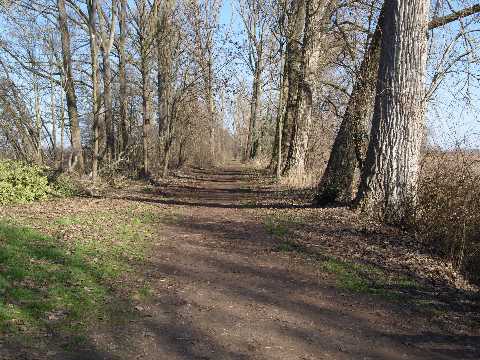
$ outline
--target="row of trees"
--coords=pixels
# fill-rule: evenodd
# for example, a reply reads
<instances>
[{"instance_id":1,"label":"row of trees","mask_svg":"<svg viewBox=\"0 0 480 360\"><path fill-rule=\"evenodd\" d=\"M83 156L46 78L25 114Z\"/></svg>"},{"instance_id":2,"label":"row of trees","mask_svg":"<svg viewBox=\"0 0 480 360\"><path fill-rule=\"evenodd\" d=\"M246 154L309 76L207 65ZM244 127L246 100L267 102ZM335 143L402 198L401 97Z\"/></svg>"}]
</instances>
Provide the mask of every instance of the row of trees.
<instances>
[{"instance_id":1,"label":"row of trees","mask_svg":"<svg viewBox=\"0 0 480 360\"><path fill-rule=\"evenodd\" d=\"M399 223L409 220L415 202L421 150L424 137L426 105L443 79L452 71L467 73L470 58L476 51L470 28L480 5L457 0L454 7L450 2L421 0L239 0L223 3L218 0L36 0L32 1L16 0L2 3L2 22L5 26L0 39L1 89L0 104L0 147L3 155L41 163L50 162L63 169L90 174L94 180L103 172L121 169L134 170L143 176L166 175L170 165L180 166L188 161L201 165L214 164L233 153L247 161L268 158L268 168L281 179L295 181L303 178L313 169L323 169L315 202L320 205L336 202L350 203L355 193L354 204L388 222ZM444 46L438 46L434 30L461 19ZM230 4L234 13L229 24L223 24Z\"/></svg>"},{"instance_id":2,"label":"row of trees","mask_svg":"<svg viewBox=\"0 0 480 360\"><path fill-rule=\"evenodd\" d=\"M270 167L279 177L297 179L305 176L310 149L309 144L316 111L329 112L331 117L339 116L341 120L326 167L318 186L315 203L321 205L338 202L350 203L355 192L354 205L390 223L403 223L411 221L415 205L422 147L425 138L427 101L432 94L427 88L427 63L429 52L428 32L479 12L480 4L475 4L455 11L450 5L448 15L438 15L442 4L436 2L431 13L429 0L401 0L364 2L316 0L294 0L280 4L273 23L279 25L270 29L270 35L286 46L278 46L281 53L277 62L278 79L276 128L271 149ZM257 154L254 143L249 139L257 139L258 79L254 73L249 128L244 157L254 159ZM476 50L472 45L466 53L450 59L448 49L441 54L448 60L435 68L429 88L434 90L447 71ZM463 22L455 38L468 41L466 26ZM357 170L361 173L357 191L354 184ZM345 87L345 75L351 68L355 69L350 77ZM258 58L259 50L251 51ZM323 109L326 103L333 106ZM449 48L456 46L453 40ZM429 20L432 11L435 17Z\"/></svg>"},{"instance_id":3,"label":"row of trees","mask_svg":"<svg viewBox=\"0 0 480 360\"><path fill-rule=\"evenodd\" d=\"M98 1L53 0L25 1L20 0L2 3L2 21L5 25L0 44L2 71L1 117L0 138L3 155L41 163L51 162L82 174L86 172L96 179L100 172L127 166L148 177L154 169L161 174L167 174L169 164L181 164L190 157L203 164L213 163L229 145L231 137L222 125L221 116L215 98L221 75L221 39L215 39L219 30L218 17L221 4L215 0L177 2L173 0L139 0L132 2L126 0Z\"/></svg>"}]
</instances>

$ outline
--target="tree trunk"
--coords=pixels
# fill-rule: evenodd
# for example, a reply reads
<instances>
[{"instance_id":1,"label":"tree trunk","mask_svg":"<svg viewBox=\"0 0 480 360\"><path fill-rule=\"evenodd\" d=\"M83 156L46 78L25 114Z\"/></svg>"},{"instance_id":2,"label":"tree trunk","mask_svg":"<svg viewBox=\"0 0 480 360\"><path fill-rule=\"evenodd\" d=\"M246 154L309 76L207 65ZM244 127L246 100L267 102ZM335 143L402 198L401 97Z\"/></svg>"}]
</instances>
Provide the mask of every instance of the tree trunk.
<instances>
[{"instance_id":1,"label":"tree trunk","mask_svg":"<svg viewBox=\"0 0 480 360\"><path fill-rule=\"evenodd\" d=\"M367 121L370 114L374 100L382 35L383 17L384 7L382 9L377 26L360 67L341 125L334 142L326 169L320 182L317 194L314 201L315 205L325 205L337 202L344 203L350 202L352 198L353 184L355 173L357 166L362 167L368 141L367 126Z\"/></svg>"},{"instance_id":2,"label":"tree trunk","mask_svg":"<svg viewBox=\"0 0 480 360\"><path fill-rule=\"evenodd\" d=\"M207 95L208 107L207 111L210 118L210 145L211 159L210 161L212 165L215 164L216 152L216 142L215 136L216 120L216 116L214 108L213 87L213 74L211 54L209 51L208 68Z\"/></svg>"},{"instance_id":3,"label":"tree trunk","mask_svg":"<svg viewBox=\"0 0 480 360\"><path fill-rule=\"evenodd\" d=\"M65 162L64 153L64 147L65 121L64 100L63 93L60 93L60 158L59 169L62 170L64 169L64 160Z\"/></svg>"},{"instance_id":4,"label":"tree trunk","mask_svg":"<svg viewBox=\"0 0 480 360\"><path fill-rule=\"evenodd\" d=\"M316 46L315 38L319 35L315 33L319 30L317 23L322 23L317 19L323 19L323 14L326 3L323 1L305 0L302 5L298 5L304 9L299 11L304 12L303 19L303 38L299 47L294 64L297 67L295 79L296 84L292 84L289 79L289 91L296 91L295 101L290 106L290 111L287 104L287 113L293 120L293 124L289 149L284 172L285 177L301 179L305 174L305 165L311 121L312 103L312 92L311 87L313 71L312 56ZM289 69L292 64L290 62Z\"/></svg>"},{"instance_id":5,"label":"tree trunk","mask_svg":"<svg viewBox=\"0 0 480 360\"><path fill-rule=\"evenodd\" d=\"M358 76L350 97L339 131L335 140L325 172L322 177L314 203L318 205L326 205L337 202L342 203L347 203L351 201L355 171L357 167L362 170L368 143L368 120L373 109L382 38L382 26L384 7L382 9L377 26L359 70ZM427 28L434 29L480 11L480 5L475 5L446 16L432 19Z\"/></svg>"},{"instance_id":6,"label":"tree trunk","mask_svg":"<svg viewBox=\"0 0 480 360\"><path fill-rule=\"evenodd\" d=\"M41 134L42 126L42 121L40 101L40 97L38 81L35 76L34 83L34 88L35 98L34 102L35 118L35 137L34 141L35 149L35 162L40 165L43 163L42 150L42 138Z\"/></svg>"},{"instance_id":7,"label":"tree trunk","mask_svg":"<svg viewBox=\"0 0 480 360\"><path fill-rule=\"evenodd\" d=\"M171 152L171 146L173 141L172 126L173 128L172 108L173 104L172 93L172 67L173 55L172 50L173 42L171 18L174 3L171 1L163 2L162 10L157 20L157 85L158 107L158 125L160 145L159 146L160 158L163 159L162 176L166 177L168 173L168 169Z\"/></svg>"},{"instance_id":8,"label":"tree trunk","mask_svg":"<svg viewBox=\"0 0 480 360\"><path fill-rule=\"evenodd\" d=\"M286 142L291 139L291 135L293 131L293 123L298 112L298 98L303 64L302 55L302 49L303 35L305 27L306 9L307 5L306 0L294 0L291 4L291 8L288 21L287 32L286 63L287 71L288 91L284 119L283 118L284 125L282 137L283 142L281 151L285 154L286 148L291 149L291 145ZM289 153L288 157L292 156Z\"/></svg>"},{"instance_id":9,"label":"tree trunk","mask_svg":"<svg viewBox=\"0 0 480 360\"><path fill-rule=\"evenodd\" d=\"M282 139L284 124L283 120L285 112L285 99L288 93L288 85L286 77L287 73L285 57L283 50L282 50L282 63L283 63L281 76L280 83L280 87L277 110L276 119L276 127L274 141L272 148L272 157L268 168L273 171L275 168L276 175L279 179L281 175L282 165Z\"/></svg>"},{"instance_id":10,"label":"tree trunk","mask_svg":"<svg viewBox=\"0 0 480 360\"><path fill-rule=\"evenodd\" d=\"M250 119L246 153L247 157L245 160L250 160L255 159L258 154L257 152L258 148L258 133L257 125L258 111L261 93L261 77L262 55L260 51L257 55L258 57L255 66L250 111Z\"/></svg>"},{"instance_id":11,"label":"tree trunk","mask_svg":"<svg viewBox=\"0 0 480 360\"><path fill-rule=\"evenodd\" d=\"M429 0L392 0L385 3L384 27L374 111L372 123L372 131L365 164L355 205L368 214L377 216L385 222L395 224L404 224L409 222L415 206L420 153L423 132L425 112L425 94L424 81L426 70L427 44L426 32L428 28Z\"/></svg>"},{"instance_id":12,"label":"tree trunk","mask_svg":"<svg viewBox=\"0 0 480 360\"><path fill-rule=\"evenodd\" d=\"M119 26L120 30L119 45L119 87L120 116L119 123L120 137L121 143L119 147L119 152L125 152L128 145L129 138L128 133L128 114L127 91L126 68L127 57L126 56L126 48L127 26L126 20L127 6L127 0L120 0Z\"/></svg>"},{"instance_id":13,"label":"tree trunk","mask_svg":"<svg viewBox=\"0 0 480 360\"><path fill-rule=\"evenodd\" d=\"M62 50L62 55L64 74L65 78L64 85L67 103L67 108L70 124L73 162L75 166L74 170L80 173L84 173L84 165L81 141L81 133L79 123L77 106L77 102L72 71L72 60L70 46L70 35L68 30L67 17L64 0L57 0L59 28L61 36Z\"/></svg>"},{"instance_id":14,"label":"tree trunk","mask_svg":"<svg viewBox=\"0 0 480 360\"><path fill-rule=\"evenodd\" d=\"M50 83L50 101L51 123L51 129L52 147L53 161L54 165L57 165L57 124L56 103L55 88L55 84L53 80L51 80Z\"/></svg>"},{"instance_id":15,"label":"tree trunk","mask_svg":"<svg viewBox=\"0 0 480 360\"><path fill-rule=\"evenodd\" d=\"M103 67L103 84L104 90L103 94L104 102L106 137L106 157L108 162L111 162L115 157L115 138L113 122L113 113L112 98L111 85L112 81L111 68L109 53L104 50L102 51Z\"/></svg>"},{"instance_id":16,"label":"tree trunk","mask_svg":"<svg viewBox=\"0 0 480 360\"><path fill-rule=\"evenodd\" d=\"M142 89L142 103L143 125L142 140L143 138L143 160L142 177L150 177L149 158L149 144L150 126L151 122L150 117L150 87L149 72L148 59L145 57L148 56L146 52L144 56L141 60L141 67Z\"/></svg>"},{"instance_id":17,"label":"tree trunk","mask_svg":"<svg viewBox=\"0 0 480 360\"><path fill-rule=\"evenodd\" d=\"M90 45L91 65L92 95L92 106L93 126L92 130L93 134L92 167L92 180L95 181L97 177L98 173L99 147L99 107L98 90L99 86L98 79L98 49L96 35L96 13L97 11L96 0L90 0L87 2L88 8L88 12L89 22L88 26L89 30Z\"/></svg>"}]
</instances>

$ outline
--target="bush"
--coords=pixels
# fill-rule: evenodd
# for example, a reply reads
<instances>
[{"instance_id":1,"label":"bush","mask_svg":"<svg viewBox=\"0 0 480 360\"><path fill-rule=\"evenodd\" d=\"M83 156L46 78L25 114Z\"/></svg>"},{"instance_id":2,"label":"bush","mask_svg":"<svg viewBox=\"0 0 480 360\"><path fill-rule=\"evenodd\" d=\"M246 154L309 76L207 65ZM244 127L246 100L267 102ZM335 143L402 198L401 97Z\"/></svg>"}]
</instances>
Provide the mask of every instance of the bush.
<instances>
[{"instance_id":1,"label":"bush","mask_svg":"<svg viewBox=\"0 0 480 360\"><path fill-rule=\"evenodd\" d=\"M423 162L419 192L417 224L417 230L421 239L439 251L442 255L450 260L457 270L462 271L471 281L480 282L480 193L479 189L480 179L480 154L474 152L457 151L453 152L432 152L426 155Z\"/></svg>"},{"instance_id":2,"label":"bush","mask_svg":"<svg viewBox=\"0 0 480 360\"><path fill-rule=\"evenodd\" d=\"M45 198L50 191L50 188L47 177L43 174L43 170L41 167L34 165L29 165L21 162L8 160L6 161L0 161L0 204L17 203L25 203L40 199Z\"/></svg>"},{"instance_id":3,"label":"bush","mask_svg":"<svg viewBox=\"0 0 480 360\"><path fill-rule=\"evenodd\" d=\"M81 193L79 186L72 178L65 174L60 174L57 176L55 176L50 179L50 186L54 194L55 195L61 197L69 197L77 195Z\"/></svg>"}]
</instances>

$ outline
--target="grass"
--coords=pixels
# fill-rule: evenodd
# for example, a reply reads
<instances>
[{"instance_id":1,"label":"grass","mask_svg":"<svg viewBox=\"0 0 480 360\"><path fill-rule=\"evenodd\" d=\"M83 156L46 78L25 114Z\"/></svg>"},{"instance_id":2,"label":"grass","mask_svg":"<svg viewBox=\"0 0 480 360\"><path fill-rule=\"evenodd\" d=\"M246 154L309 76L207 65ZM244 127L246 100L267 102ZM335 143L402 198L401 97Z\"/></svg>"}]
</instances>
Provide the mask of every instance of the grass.
<instances>
[{"instance_id":1,"label":"grass","mask_svg":"<svg viewBox=\"0 0 480 360\"><path fill-rule=\"evenodd\" d=\"M127 209L98 212L81 212L59 217L48 222L40 218L13 218L0 220L0 334L15 338L19 343L34 342L36 346L39 339L43 339L47 333L55 333L66 339L64 346L66 350L77 347L84 343L88 329L95 325L128 321L128 313L134 314L131 301L142 301L148 299L150 292L148 284L144 281L137 281L141 275L131 276L148 252L152 230L157 220L156 214L148 209ZM31 227L42 228L36 231Z\"/></svg>"},{"instance_id":2,"label":"grass","mask_svg":"<svg viewBox=\"0 0 480 360\"><path fill-rule=\"evenodd\" d=\"M392 300L400 300L406 292L417 289L421 286L413 279L399 274L389 273L386 270L374 265L369 265L343 260L322 254L310 249L302 244L292 239L294 230L297 227L305 226L305 220L294 216L281 216L278 215L266 217L264 221L264 227L269 234L281 240L280 244L276 246L275 250L283 252L293 252L304 256L320 265L323 270L335 276L336 283L339 288L352 292L365 294L378 295L384 298Z\"/></svg>"},{"instance_id":3,"label":"grass","mask_svg":"<svg viewBox=\"0 0 480 360\"><path fill-rule=\"evenodd\" d=\"M288 226L285 222L273 217L267 217L264 221L264 225L267 232L271 235L281 238L285 237L288 233Z\"/></svg>"},{"instance_id":4,"label":"grass","mask_svg":"<svg viewBox=\"0 0 480 360\"><path fill-rule=\"evenodd\" d=\"M363 293L376 295L393 300L400 300L405 292L417 289L420 285L413 279L399 274L389 274L387 271L376 266L350 262L332 258L323 262L322 266L328 272L336 275L337 283L339 287L355 293Z\"/></svg>"},{"instance_id":5,"label":"grass","mask_svg":"<svg viewBox=\"0 0 480 360\"><path fill-rule=\"evenodd\" d=\"M62 330L79 330L83 324L102 312L111 291L104 284L108 273L104 269L109 265L106 261L92 262L86 255L82 248L67 249L60 246L55 239L25 227L17 227L4 223L0 223L0 261L2 268L2 278L0 291L3 299L0 303L0 331L6 331L11 333L28 332L34 335L54 323L55 327Z\"/></svg>"},{"instance_id":6,"label":"grass","mask_svg":"<svg viewBox=\"0 0 480 360\"><path fill-rule=\"evenodd\" d=\"M291 240L283 240L276 248L277 251L298 253L317 263L326 272L334 275L337 286L342 289L355 293L378 295L384 298L392 300L400 300L407 291L418 289L420 286L414 279L395 273L389 273L385 270L377 266L347 261L317 253L309 249L303 245Z\"/></svg>"}]
</instances>

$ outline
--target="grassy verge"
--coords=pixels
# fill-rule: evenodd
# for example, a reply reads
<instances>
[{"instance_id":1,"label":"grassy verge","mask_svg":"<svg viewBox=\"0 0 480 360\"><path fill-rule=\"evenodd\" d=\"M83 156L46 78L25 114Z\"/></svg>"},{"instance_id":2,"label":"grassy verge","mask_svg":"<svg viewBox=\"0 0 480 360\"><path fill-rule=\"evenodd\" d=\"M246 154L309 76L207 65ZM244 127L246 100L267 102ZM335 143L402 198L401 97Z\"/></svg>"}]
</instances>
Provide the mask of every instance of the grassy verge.
<instances>
[{"instance_id":1,"label":"grassy verge","mask_svg":"<svg viewBox=\"0 0 480 360\"><path fill-rule=\"evenodd\" d=\"M120 325L133 316L134 302L147 298L149 286L137 271L148 250L157 219L151 210L131 208L119 209L112 208L111 210L79 212L47 220L40 215L35 218L23 218L17 214L15 218L0 219L0 334L26 346L33 345L37 346L45 339L52 336L63 339L62 343L65 350L70 350L86 342L89 330L100 325L115 324Z\"/></svg>"}]
</instances>

